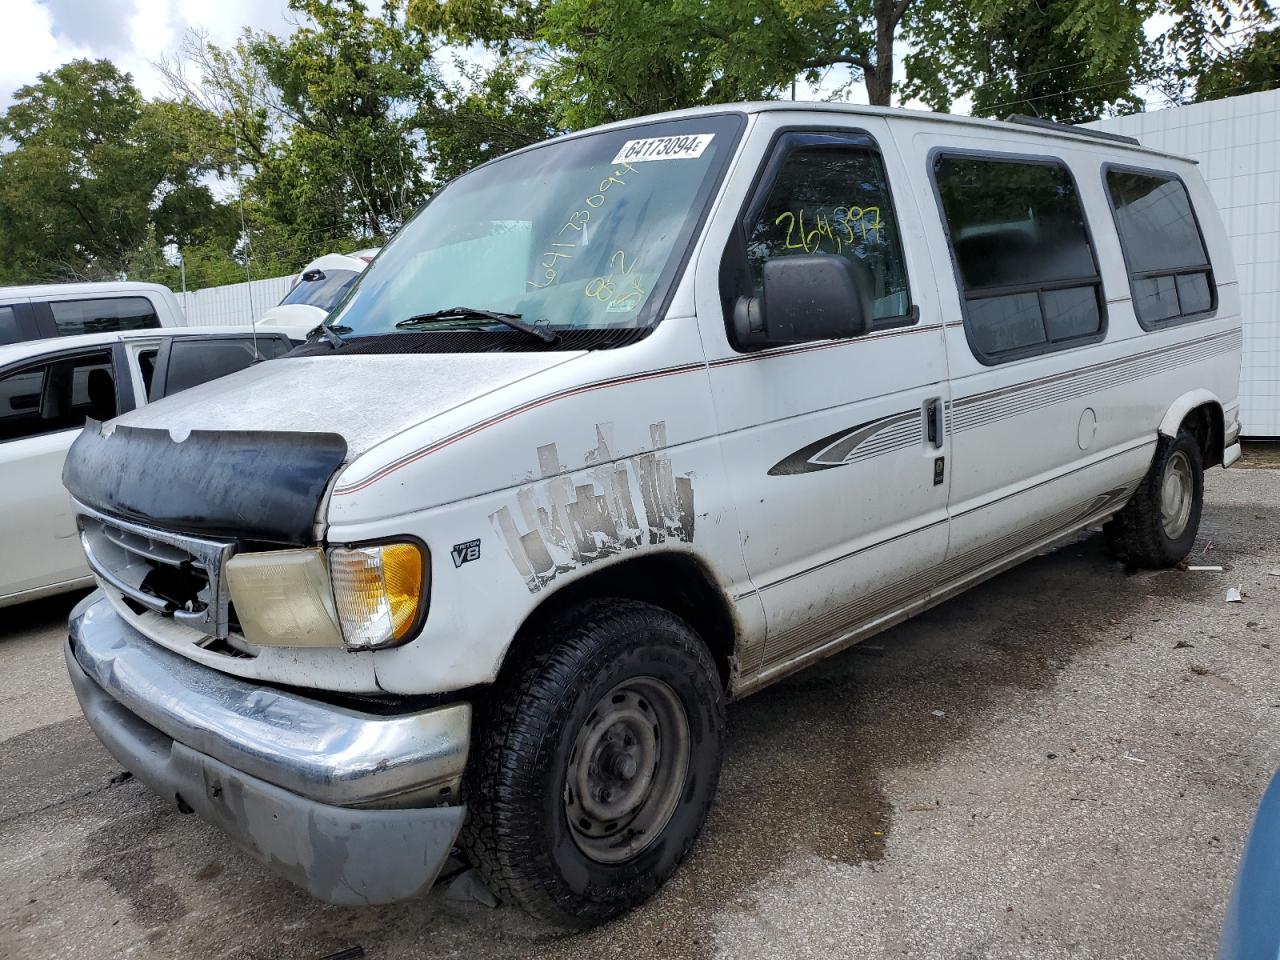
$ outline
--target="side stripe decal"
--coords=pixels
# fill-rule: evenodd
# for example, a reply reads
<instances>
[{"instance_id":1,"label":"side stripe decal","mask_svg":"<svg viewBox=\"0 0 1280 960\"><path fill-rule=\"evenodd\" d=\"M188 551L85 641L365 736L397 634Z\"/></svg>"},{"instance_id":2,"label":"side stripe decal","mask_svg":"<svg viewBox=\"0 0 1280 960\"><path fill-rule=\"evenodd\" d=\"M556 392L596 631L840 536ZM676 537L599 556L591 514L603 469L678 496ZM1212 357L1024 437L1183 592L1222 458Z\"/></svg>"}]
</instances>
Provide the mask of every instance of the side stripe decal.
<instances>
[{"instance_id":1,"label":"side stripe decal","mask_svg":"<svg viewBox=\"0 0 1280 960\"><path fill-rule=\"evenodd\" d=\"M954 400L950 430L958 432L1041 406L1108 386L1111 382L1128 382L1178 365L1238 349L1242 341L1242 331L1236 329L1183 344L1179 344L1072 371ZM403 456L359 480L334 487L334 497L357 493L400 469L490 427L557 400L602 389L702 370L709 370L821 350L856 346L877 340L937 331L937 325L890 330L853 340L810 344L745 356L724 358L708 363L689 363L598 381L566 389L531 400L462 429ZM1056 384L1066 384L1071 388L1061 397L1052 388ZM1099 385L1084 386L1084 376L1097 376ZM990 402L999 405L984 413L981 405ZM960 324L947 323L946 329Z\"/></svg>"},{"instance_id":2,"label":"side stripe decal","mask_svg":"<svg viewBox=\"0 0 1280 960\"><path fill-rule=\"evenodd\" d=\"M841 430L813 442L785 457L768 470L769 476L787 476L830 469L865 460L894 450L917 445L921 442L923 434L921 411L910 410L883 417Z\"/></svg>"},{"instance_id":3,"label":"side stripe decal","mask_svg":"<svg viewBox=\"0 0 1280 960\"><path fill-rule=\"evenodd\" d=\"M1011 386L955 399L952 404L951 429L957 433L973 429L1046 406L1152 376L1194 362L1207 359L1239 349L1242 341L1241 331L1237 329L1189 342L1178 344Z\"/></svg>"}]
</instances>

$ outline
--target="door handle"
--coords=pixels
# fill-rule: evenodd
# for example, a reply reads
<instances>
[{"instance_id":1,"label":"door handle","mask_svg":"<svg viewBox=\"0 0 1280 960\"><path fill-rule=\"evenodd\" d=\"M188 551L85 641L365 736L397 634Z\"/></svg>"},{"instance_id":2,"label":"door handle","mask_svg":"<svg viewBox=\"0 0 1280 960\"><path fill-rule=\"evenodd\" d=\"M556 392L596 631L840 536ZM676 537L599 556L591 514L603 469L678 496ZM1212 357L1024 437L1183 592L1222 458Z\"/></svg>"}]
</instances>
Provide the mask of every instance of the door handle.
<instances>
[{"instance_id":1,"label":"door handle","mask_svg":"<svg viewBox=\"0 0 1280 960\"><path fill-rule=\"evenodd\" d=\"M931 398L925 404L926 431L929 444L939 450L943 445L944 437L943 408L941 398Z\"/></svg>"}]
</instances>

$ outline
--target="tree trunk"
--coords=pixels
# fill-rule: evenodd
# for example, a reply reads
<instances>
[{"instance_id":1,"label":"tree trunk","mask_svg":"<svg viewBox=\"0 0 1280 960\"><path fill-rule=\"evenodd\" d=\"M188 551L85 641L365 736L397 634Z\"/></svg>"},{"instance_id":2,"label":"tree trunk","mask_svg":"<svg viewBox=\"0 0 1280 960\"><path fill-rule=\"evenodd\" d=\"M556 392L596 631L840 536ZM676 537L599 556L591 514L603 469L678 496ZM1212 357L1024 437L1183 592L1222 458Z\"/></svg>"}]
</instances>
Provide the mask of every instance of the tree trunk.
<instances>
[{"instance_id":1,"label":"tree trunk","mask_svg":"<svg viewBox=\"0 0 1280 960\"><path fill-rule=\"evenodd\" d=\"M874 6L875 26L875 68L864 70L864 78L870 104L878 106L890 106L894 74L894 38L899 17L895 9L895 0L875 0Z\"/></svg>"}]
</instances>

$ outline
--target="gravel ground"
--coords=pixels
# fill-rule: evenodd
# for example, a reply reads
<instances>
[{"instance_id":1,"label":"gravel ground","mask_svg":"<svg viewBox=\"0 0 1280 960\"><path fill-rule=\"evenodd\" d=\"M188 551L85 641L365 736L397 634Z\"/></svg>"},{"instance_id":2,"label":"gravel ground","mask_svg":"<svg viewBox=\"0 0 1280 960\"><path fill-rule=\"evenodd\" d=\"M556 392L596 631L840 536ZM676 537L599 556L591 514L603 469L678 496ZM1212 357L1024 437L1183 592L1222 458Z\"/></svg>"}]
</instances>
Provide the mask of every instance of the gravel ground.
<instances>
[{"instance_id":1,"label":"gravel ground","mask_svg":"<svg viewBox=\"0 0 1280 960\"><path fill-rule=\"evenodd\" d=\"M182 816L124 776L81 720L61 663L60 642L71 597L0 613L0 958L321 958L358 945L368 958L771 958L775 957L1118 958L1210 957L1251 813L1280 757L1280 578L1267 575L1280 565L1280 471L1265 468L1211 473L1196 562L1221 564L1225 572L1129 572L1108 560L1097 535L1030 562L917 619L730 708L729 752L716 808L690 861L652 903L616 923L577 937L562 938L509 909L452 902L438 890L423 902L360 911L320 905L267 873L197 819ZM1226 587L1243 583L1245 603L1226 604Z\"/></svg>"}]
</instances>

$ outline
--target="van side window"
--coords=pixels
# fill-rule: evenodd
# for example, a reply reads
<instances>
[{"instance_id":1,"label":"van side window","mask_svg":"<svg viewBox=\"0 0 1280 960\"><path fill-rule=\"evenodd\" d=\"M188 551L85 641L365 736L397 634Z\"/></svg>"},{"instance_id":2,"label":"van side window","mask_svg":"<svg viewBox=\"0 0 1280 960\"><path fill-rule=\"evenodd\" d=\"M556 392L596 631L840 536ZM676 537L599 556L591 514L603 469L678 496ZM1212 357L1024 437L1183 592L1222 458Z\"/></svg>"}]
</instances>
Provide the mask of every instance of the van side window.
<instances>
[{"instance_id":1,"label":"van side window","mask_svg":"<svg viewBox=\"0 0 1280 960\"><path fill-rule=\"evenodd\" d=\"M949 155L936 157L933 172L964 301L964 322L970 345L983 363L995 363L1093 341L1103 336L1102 284L1073 178L1062 162Z\"/></svg>"},{"instance_id":2,"label":"van side window","mask_svg":"<svg viewBox=\"0 0 1280 960\"><path fill-rule=\"evenodd\" d=\"M92 354L46 361L0 377L0 442L25 438L82 427L87 416L102 422L116 416L117 400L110 352L98 352Z\"/></svg>"},{"instance_id":3,"label":"van side window","mask_svg":"<svg viewBox=\"0 0 1280 960\"><path fill-rule=\"evenodd\" d=\"M1204 243L1185 185L1176 176L1117 168L1106 169L1106 181L1118 234L1129 274L1135 314L1145 330L1181 318L1208 313L1216 307L1216 287Z\"/></svg>"},{"instance_id":4,"label":"van side window","mask_svg":"<svg viewBox=\"0 0 1280 960\"><path fill-rule=\"evenodd\" d=\"M748 229L747 246L751 281L756 295L761 293L764 261L777 257L808 254L836 254L855 262L871 287L873 328L900 324L909 314L909 299L903 253L889 188L879 153L870 147L824 144L793 148L779 169L760 212Z\"/></svg>"},{"instance_id":5,"label":"van side window","mask_svg":"<svg viewBox=\"0 0 1280 960\"><path fill-rule=\"evenodd\" d=\"M87 333L156 328L160 326L160 321L150 300L140 296L48 302L59 335L73 335Z\"/></svg>"}]
</instances>

